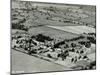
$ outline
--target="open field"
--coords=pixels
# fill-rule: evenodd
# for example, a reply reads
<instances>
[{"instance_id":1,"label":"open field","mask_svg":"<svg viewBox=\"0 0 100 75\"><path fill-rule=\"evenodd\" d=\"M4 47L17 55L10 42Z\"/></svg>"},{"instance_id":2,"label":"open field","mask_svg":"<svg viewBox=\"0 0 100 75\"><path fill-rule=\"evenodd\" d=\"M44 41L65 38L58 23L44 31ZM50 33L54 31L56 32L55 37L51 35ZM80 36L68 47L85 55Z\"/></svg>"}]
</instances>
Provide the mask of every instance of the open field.
<instances>
[{"instance_id":1,"label":"open field","mask_svg":"<svg viewBox=\"0 0 100 75\"><path fill-rule=\"evenodd\" d=\"M68 32L75 33L76 34L89 33L94 32L95 34L95 29L87 26L47 26L49 27L61 30Z\"/></svg>"},{"instance_id":2,"label":"open field","mask_svg":"<svg viewBox=\"0 0 100 75\"><path fill-rule=\"evenodd\" d=\"M63 66L50 62L44 60L31 56L28 55L14 50L12 50L12 72L15 73L30 73L35 72L33 73L37 72L41 72L56 71L61 71L64 70L62 71L67 70L71 70L68 68Z\"/></svg>"},{"instance_id":3,"label":"open field","mask_svg":"<svg viewBox=\"0 0 100 75\"><path fill-rule=\"evenodd\" d=\"M88 23L92 25L93 23L91 22L95 22L95 6L90 6L80 5L82 6L76 5L59 5L48 4L40 3L42 4L31 2L30 4L29 2L29 7L26 5L28 5L27 2L23 1L12 1L12 6L13 6L12 8L14 12L12 13L13 15L16 14L21 13L18 15L19 17L18 19L22 17L23 15L23 18L27 18L25 17L29 16L25 24L27 25L25 26L30 25L34 25L36 24L31 24L35 22L42 24L43 26L43 24L48 25L63 26L71 25L74 26L80 25L84 25L85 24L80 24L80 22ZM31 8L35 9L28 12L27 13L27 9L31 9ZM78 23L73 23L73 21L75 21ZM68 22L63 22L65 21L70 21ZM17 12L14 11L16 10ZM52 5L52 7L50 6ZM15 16L14 17L15 19Z\"/></svg>"},{"instance_id":4,"label":"open field","mask_svg":"<svg viewBox=\"0 0 100 75\"><path fill-rule=\"evenodd\" d=\"M61 39L71 39L71 38L79 36L80 35L75 34L65 31L64 31L57 29L45 26L40 26L42 27L36 27L30 28L28 32L30 33L28 34L34 35L41 34L41 33L47 36L50 36L51 38L58 39L56 38Z\"/></svg>"},{"instance_id":5,"label":"open field","mask_svg":"<svg viewBox=\"0 0 100 75\"><path fill-rule=\"evenodd\" d=\"M12 29L11 32L11 34L14 34L18 32L19 33L27 33L25 31L17 29Z\"/></svg>"},{"instance_id":6,"label":"open field","mask_svg":"<svg viewBox=\"0 0 100 75\"><path fill-rule=\"evenodd\" d=\"M12 9L11 7L12 12L11 17L12 17L11 21L12 25L11 34L11 41L12 45L11 49L12 53L11 56L12 62L11 60L12 68L12 72L13 74L20 73L32 73L41 72L61 71L78 70L90 70L95 69L96 65L96 39L96 18L95 20L96 14L96 7L94 6L88 5L60 4L46 3L38 2L24 1L16 0L12 0Z\"/></svg>"}]
</instances>

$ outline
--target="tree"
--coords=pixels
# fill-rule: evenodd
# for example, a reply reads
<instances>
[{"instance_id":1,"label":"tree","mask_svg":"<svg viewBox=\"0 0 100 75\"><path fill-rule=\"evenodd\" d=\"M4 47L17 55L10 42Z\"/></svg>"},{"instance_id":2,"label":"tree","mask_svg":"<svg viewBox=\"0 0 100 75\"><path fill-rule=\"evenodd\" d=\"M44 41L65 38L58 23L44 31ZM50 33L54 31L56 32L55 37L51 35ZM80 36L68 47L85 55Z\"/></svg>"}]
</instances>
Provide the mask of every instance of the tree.
<instances>
[{"instance_id":1,"label":"tree","mask_svg":"<svg viewBox=\"0 0 100 75\"><path fill-rule=\"evenodd\" d=\"M68 51L67 49L64 53L66 53L64 54L68 53Z\"/></svg>"},{"instance_id":2,"label":"tree","mask_svg":"<svg viewBox=\"0 0 100 75\"><path fill-rule=\"evenodd\" d=\"M69 48L69 45L67 44L66 43L65 48Z\"/></svg>"},{"instance_id":3,"label":"tree","mask_svg":"<svg viewBox=\"0 0 100 75\"><path fill-rule=\"evenodd\" d=\"M34 36L33 34L31 37L32 39L36 37Z\"/></svg>"},{"instance_id":4,"label":"tree","mask_svg":"<svg viewBox=\"0 0 100 75\"><path fill-rule=\"evenodd\" d=\"M71 51L74 52L75 52L75 49L73 47Z\"/></svg>"},{"instance_id":5,"label":"tree","mask_svg":"<svg viewBox=\"0 0 100 75\"><path fill-rule=\"evenodd\" d=\"M79 41L78 43L82 45L85 45L85 41Z\"/></svg>"},{"instance_id":6,"label":"tree","mask_svg":"<svg viewBox=\"0 0 100 75\"><path fill-rule=\"evenodd\" d=\"M45 42L45 40L50 41L54 40L48 36L46 36L42 34L38 34L37 36L36 34L36 40L41 42Z\"/></svg>"},{"instance_id":7,"label":"tree","mask_svg":"<svg viewBox=\"0 0 100 75\"><path fill-rule=\"evenodd\" d=\"M80 50L80 54L84 53L83 49L81 52Z\"/></svg>"},{"instance_id":8,"label":"tree","mask_svg":"<svg viewBox=\"0 0 100 75\"><path fill-rule=\"evenodd\" d=\"M91 47L91 43L90 42L86 42L85 45L86 48L90 48Z\"/></svg>"},{"instance_id":9,"label":"tree","mask_svg":"<svg viewBox=\"0 0 100 75\"><path fill-rule=\"evenodd\" d=\"M75 43L71 43L72 48L73 47L76 47L76 44Z\"/></svg>"},{"instance_id":10,"label":"tree","mask_svg":"<svg viewBox=\"0 0 100 75\"><path fill-rule=\"evenodd\" d=\"M96 39L93 37L87 37L88 40L92 43L96 44Z\"/></svg>"},{"instance_id":11,"label":"tree","mask_svg":"<svg viewBox=\"0 0 100 75\"><path fill-rule=\"evenodd\" d=\"M89 58L85 55L83 58L84 59Z\"/></svg>"},{"instance_id":12,"label":"tree","mask_svg":"<svg viewBox=\"0 0 100 75\"><path fill-rule=\"evenodd\" d=\"M19 35L17 38L21 38L23 37Z\"/></svg>"},{"instance_id":13,"label":"tree","mask_svg":"<svg viewBox=\"0 0 100 75\"><path fill-rule=\"evenodd\" d=\"M31 2L27 2L26 1L25 6L27 9L28 11L28 9L32 9L32 5Z\"/></svg>"},{"instance_id":14,"label":"tree","mask_svg":"<svg viewBox=\"0 0 100 75\"><path fill-rule=\"evenodd\" d=\"M47 57L51 58L53 57L49 54L47 54Z\"/></svg>"}]
</instances>

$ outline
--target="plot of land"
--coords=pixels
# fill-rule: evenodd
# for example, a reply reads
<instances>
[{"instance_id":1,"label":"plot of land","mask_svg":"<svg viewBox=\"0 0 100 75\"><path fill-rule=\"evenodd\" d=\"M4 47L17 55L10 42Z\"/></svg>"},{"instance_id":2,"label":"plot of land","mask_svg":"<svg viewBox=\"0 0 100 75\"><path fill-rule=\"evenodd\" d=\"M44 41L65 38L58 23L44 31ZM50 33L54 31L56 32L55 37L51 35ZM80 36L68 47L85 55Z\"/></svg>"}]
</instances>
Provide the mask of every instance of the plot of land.
<instances>
[{"instance_id":1,"label":"plot of land","mask_svg":"<svg viewBox=\"0 0 100 75\"><path fill-rule=\"evenodd\" d=\"M65 31L64 31L57 29L45 26L40 26L42 27L34 27L29 30L29 33L32 35L36 35L41 33L42 34L47 35L45 36L50 36L52 38L57 38L55 39L59 38L57 39L63 39L61 40L66 39L71 39L71 38L79 36L80 35L75 34Z\"/></svg>"},{"instance_id":2,"label":"plot of land","mask_svg":"<svg viewBox=\"0 0 100 75\"><path fill-rule=\"evenodd\" d=\"M96 18L96 11L95 13L96 8L95 6L87 5L83 5L63 4L58 4L34 2L12 0L12 8L11 6L12 13L11 15L12 19L11 24L12 22L12 28L11 32L12 38L11 44L12 42L12 54L11 52L12 57L11 61L12 67L11 65L12 70L11 70L13 74L20 73L31 73L42 72L61 71L75 70L78 69L78 70L85 69L93 69L95 68L92 68L96 66L94 62L96 61L95 54L96 56L96 50L95 46L96 34L95 29L96 25L96 21L95 16ZM94 65L89 64L93 61ZM88 34L83 34L83 33L87 33ZM89 68L86 66L89 65Z\"/></svg>"},{"instance_id":3,"label":"plot of land","mask_svg":"<svg viewBox=\"0 0 100 75\"><path fill-rule=\"evenodd\" d=\"M61 30L68 32L74 33L77 34L81 34L85 32L86 33L87 33L95 32L95 29L87 26L61 26L63 27L59 26L47 26L49 27Z\"/></svg>"},{"instance_id":4,"label":"plot of land","mask_svg":"<svg viewBox=\"0 0 100 75\"><path fill-rule=\"evenodd\" d=\"M12 60L12 72L15 73L27 73L38 72L42 72L55 71L70 70L69 68L63 66L50 62L44 60L31 56L28 55L14 50L12 50L12 57L13 55Z\"/></svg>"}]
</instances>

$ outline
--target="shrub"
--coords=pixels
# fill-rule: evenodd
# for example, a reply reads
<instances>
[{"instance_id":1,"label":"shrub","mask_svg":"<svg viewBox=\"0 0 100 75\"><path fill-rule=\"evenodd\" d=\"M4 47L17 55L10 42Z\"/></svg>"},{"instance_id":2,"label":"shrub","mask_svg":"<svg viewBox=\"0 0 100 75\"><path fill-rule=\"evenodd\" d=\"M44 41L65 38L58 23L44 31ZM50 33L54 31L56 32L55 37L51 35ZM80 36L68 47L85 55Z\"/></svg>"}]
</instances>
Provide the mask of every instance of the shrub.
<instances>
[{"instance_id":1,"label":"shrub","mask_svg":"<svg viewBox=\"0 0 100 75\"><path fill-rule=\"evenodd\" d=\"M88 40L92 43L96 44L96 39L93 37L87 37Z\"/></svg>"},{"instance_id":2,"label":"shrub","mask_svg":"<svg viewBox=\"0 0 100 75\"><path fill-rule=\"evenodd\" d=\"M36 34L36 40L41 42L45 42L45 40L50 41L54 40L52 39L48 36L46 36L42 34L38 34L37 36Z\"/></svg>"},{"instance_id":3,"label":"shrub","mask_svg":"<svg viewBox=\"0 0 100 75\"><path fill-rule=\"evenodd\" d=\"M87 42L86 41L85 46L86 48L90 48L91 47L91 43Z\"/></svg>"},{"instance_id":4,"label":"shrub","mask_svg":"<svg viewBox=\"0 0 100 75\"><path fill-rule=\"evenodd\" d=\"M49 54L47 54L47 57L51 58L53 57Z\"/></svg>"},{"instance_id":5,"label":"shrub","mask_svg":"<svg viewBox=\"0 0 100 75\"><path fill-rule=\"evenodd\" d=\"M71 43L71 47L76 47L76 44L75 43Z\"/></svg>"}]
</instances>

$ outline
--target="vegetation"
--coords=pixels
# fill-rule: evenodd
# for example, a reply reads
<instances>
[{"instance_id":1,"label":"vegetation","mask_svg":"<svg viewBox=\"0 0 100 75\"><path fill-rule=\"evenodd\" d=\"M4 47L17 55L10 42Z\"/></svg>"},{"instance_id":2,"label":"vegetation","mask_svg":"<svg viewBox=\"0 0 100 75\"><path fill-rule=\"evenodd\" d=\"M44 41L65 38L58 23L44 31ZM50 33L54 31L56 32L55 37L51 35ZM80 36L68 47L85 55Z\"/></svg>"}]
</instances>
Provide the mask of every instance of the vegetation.
<instances>
[{"instance_id":1,"label":"vegetation","mask_svg":"<svg viewBox=\"0 0 100 75\"><path fill-rule=\"evenodd\" d=\"M65 44L65 41L63 41L56 43L54 46L54 48L59 48L61 44L62 45Z\"/></svg>"},{"instance_id":2,"label":"vegetation","mask_svg":"<svg viewBox=\"0 0 100 75\"><path fill-rule=\"evenodd\" d=\"M75 43L71 43L71 47L76 47L76 44Z\"/></svg>"},{"instance_id":3,"label":"vegetation","mask_svg":"<svg viewBox=\"0 0 100 75\"><path fill-rule=\"evenodd\" d=\"M23 20L19 21L16 23L12 23L12 29L18 29L28 31L28 28L24 26L26 25L22 24L26 21L25 17Z\"/></svg>"},{"instance_id":4,"label":"vegetation","mask_svg":"<svg viewBox=\"0 0 100 75\"><path fill-rule=\"evenodd\" d=\"M96 39L93 37L88 36L87 39L92 43L96 44Z\"/></svg>"},{"instance_id":5,"label":"vegetation","mask_svg":"<svg viewBox=\"0 0 100 75\"><path fill-rule=\"evenodd\" d=\"M71 41L75 41L80 39L84 39L85 37L81 35L81 36L70 39L67 40L66 38L67 43L68 42Z\"/></svg>"},{"instance_id":6,"label":"vegetation","mask_svg":"<svg viewBox=\"0 0 100 75\"><path fill-rule=\"evenodd\" d=\"M96 69L96 61L91 62L88 66L87 64L85 67L82 67L83 70L95 69Z\"/></svg>"},{"instance_id":7,"label":"vegetation","mask_svg":"<svg viewBox=\"0 0 100 75\"><path fill-rule=\"evenodd\" d=\"M89 48L91 47L91 43L97 44L96 43L96 38L95 40L96 34L94 33L85 33L79 36L80 35L76 35L70 34L74 32L69 33L60 31L53 28L48 27L44 24L44 22L52 25L56 25L55 26L60 24L61 25L68 23L68 25L72 25L76 24L78 25L83 24L87 26L88 26L88 24L84 22L85 23L80 23L82 22L81 20L82 18L79 13L79 15L77 15L78 13L78 8L77 11L74 11L75 12L75 16L73 13L73 10L71 10L71 8L66 9L66 10L56 7L53 6L47 7L44 6L39 8L37 4L37 6L32 5L32 3L30 2L26 2L19 5L21 6L17 9L15 10L14 8L14 14L12 14L12 29L18 29L28 31L29 28L33 27L31 32L33 33L31 34L29 31L30 36L28 37L27 38L29 39L26 39L26 36L24 37L25 39L20 41L20 40L17 39L23 39L23 36L18 36L18 38L16 39L13 38L12 40L17 40L15 45L14 48L17 48L17 47L18 44L19 47L18 48L23 48L18 50L26 50L31 56L31 54L35 54L35 55L40 53L42 55L48 55L46 56L50 58L54 58L54 57L50 52L56 53L57 55L57 60L60 57L63 61L68 58L65 57L67 57L72 58L67 60L71 60L72 63L76 63L78 60L80 61L85 59L88 58L87 55L85 56L83 56L83 52L84 54L85 55L85 50L83 49L84 47ZM97 63L93 62L89 64L91 65L83 66L82 65L82 69L92 69L96 64ZM44 34L41 33L41 34L35 33L35 31L40 33L43 30ZM82 12L80 13L85 15L85 14L85 10L83 14ZM27 23L29 27L26 26L25 23ZM81 29L80 30L78 30L79 33ZM80 18L80 21L76 21L79 20ZM77 31L77 28L75 28L76 30ZM88 13L86 14L87 16L88 14ZM54 43L53 44L53 45L50 44ZM30 19L32 20L27 20ZM33 21L35 22L30 22ZM63 23L58 23L61 22ZM41 22L42 20L42 24ZM47 27L47 29L45 28ZM49 51L49 55L48 53ZM79 58L78 56L79 54ZM66 31L66 28L65 29ZM83 29L84 31L84 28ZM50 34L52 35L49 35ZM55 39L52 39L53 38ZM84 41L85 40L87 41Z\"/></svg>"},{"instance_id":8,"label":"vegetation","mask_svg":"<svg viewBox=\"0 0 100 75\"><path fill-rule=\"evenodd\" d=\"M42 42L48 41L52 41L54 39L52 39L48 36L46 36L42 34L38 34L37 36L36 34L36 40Z\"/></svg>"},{"instance_id":9,"label":"vegetation","mask_svg":"<svg viewBox=\"0 0 100 75\"><path fill-rule=\"evenodd\" d=\"M47 54L47 57L51 58L53 57L49 54Z\"/></svg>"},{"instance_id":10,"label":"vegetation","mask_svg":"<svg viewBox=\"0 0 100 75\"><path fill-rule=\"evenodd\" d=\"M90 42L86 42L85 45L86 48L90 48L91 47L91 43Z\"/></svg>"},{"instance_id":11,"label":"vegetation","mask_svg":"<svg viewBox=\"0 0 100 75\"><path fill-rule=\"evenodd\" d=\"M86 42L84 41L79 41L78 43L82 45L85 45Z\"/></svg>"}]
</instances>

